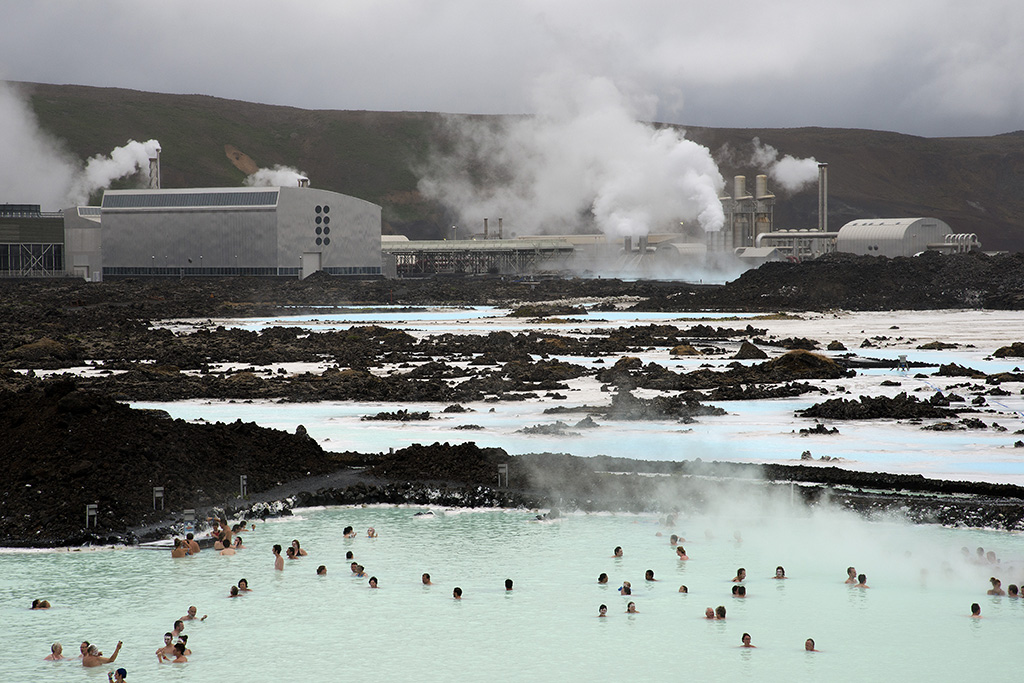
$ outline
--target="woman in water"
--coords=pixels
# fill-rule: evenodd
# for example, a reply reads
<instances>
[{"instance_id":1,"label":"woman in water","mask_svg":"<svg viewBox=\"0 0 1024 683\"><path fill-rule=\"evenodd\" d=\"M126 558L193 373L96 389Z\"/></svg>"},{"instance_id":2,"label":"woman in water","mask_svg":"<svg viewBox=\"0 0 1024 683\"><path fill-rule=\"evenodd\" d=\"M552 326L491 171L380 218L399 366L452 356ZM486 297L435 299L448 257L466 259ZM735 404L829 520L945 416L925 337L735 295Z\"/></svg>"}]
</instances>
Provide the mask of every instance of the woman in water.
<instances>
[{"instance_id":1,"label":"woman in water","mask_svg":"<svg viewBox=\"0 0 1024 683\"><path fill-rule=\"evenodd\" d=\"M599 576L597 580L598 584L607 584L609 580L607 574L602 572Z\"/></svg>"},{"instance_id":2,"label":"woman in water","mask_svg":"<svg viewBox=\"0 0 1024 683\"><path fill-rule=\"evenodd\" d=\"M378 588L378 581L377 577L373 576L368 580L369 588L374 589Z\"/></svg>"},{"instance_id":3,"label":"woman in water","mask_svg":"<svg viewBox=\"0 0 1024 683\"><path fill-rule=\"evenodd\" d=\"M777 566L775 574L774 579L785 579L789 577L786 577L784 568L780 565L781 566Z\"/></svg>"},{"instance_id":4,"label":"woman in water","mask_svg":"<svg viewBox=\"0 0 1024 683\"><path fill-rule=\"evenodd\" d=\"M622 595L631 595L631 583L625 580L619 590Z\"/></svg>"},{"instance_id":5,"label":"woman in water","mask_svg":"<svg viewBox=\"0 0 1024 683\"><path fill-rule=\"evenodd\" d=\"M369 527L367 531L367 537L370 538L375 538L377 537L377 533L373 527Z\"/></svg>"},{"instance_id":6,"label":"woman in water","mask_svg":"<svg viewBox=\"0 0 1024 683\"><path fill-rule=\"evenodd\" d=\"M676 546L676 553L679 560L688 560L690 559L687 554L683 546L679 545L680 546Z\"/></svg>"},{"instance_id":7,"label":"woman in water","mask_svg":"<svg viewBox=\"0 0 1024 683\"><path fill-rule=\"evenodd\" d=\"M627 609L626 612L630 614L634 614L638 613L638 612L636 608L635 602L630 601L627 605Z\"/></svg>"},{"instance_id":8,"label":"woman in water","mask_svg":"<svg viewBox=\"0 0 1024 683\"><path fill-rule=\"evenodd\" d=\"M243 578L238 581L237 586L240 592L249 592L252 590L248 586L247 579Z\"/></svg>"},{"instance_id":9,"label":"woman in water","mask_svg":"<svg viewBox=\"0 0 1024 683\"><path fill-rule=\"evenodd\" d=\"M749 633L743 633L741 639L742 644L741 647L746 648L756 648L751 643L751 637Z\"/></svg>"},{"instance_id":10,"label":"woman in water","mask_svg":"<svg viewBox=\"0 0 1024 683\"><path fill-rule=\"evenodd\" d=\"M987 595L994 596L1000 596L1005 595L1005 591L1001 587L1001 581L995 577L991 577L990 580L992 587L991 589L987 591Z\"/></svg>"},{"instance_id":11,"label":"woman in water","mask_svg":"<svg viewBox=\"0 0 1024 683\"><path fill-rule=\"evenodd\" d=\"M64 657L62 653L62 644L58 642L51 645L51 654L44 658L45 661L60 661L68 658Z\"/></svg>"},{"instance_id":12,"label":"woman in water","mask_svg":"<svg viewBox=\"0 0 1024 683\"><path fill-rule=\"evenodd\" d=\"M599 612L598 617L606 617L607 615L607 607L604 603L599 606Z\"/></svg>"},{"instance_id":13,"label":"woman in water","mask_svg":"<svg viewBox=\"0 0 1024 683\"><path fill-rule=\"evenodd\" d=\"M294 552L296 557L308 556L308 552L301 548L298 540L294 539L291 543L291 546Z\"/></svg>"}]
</instances>

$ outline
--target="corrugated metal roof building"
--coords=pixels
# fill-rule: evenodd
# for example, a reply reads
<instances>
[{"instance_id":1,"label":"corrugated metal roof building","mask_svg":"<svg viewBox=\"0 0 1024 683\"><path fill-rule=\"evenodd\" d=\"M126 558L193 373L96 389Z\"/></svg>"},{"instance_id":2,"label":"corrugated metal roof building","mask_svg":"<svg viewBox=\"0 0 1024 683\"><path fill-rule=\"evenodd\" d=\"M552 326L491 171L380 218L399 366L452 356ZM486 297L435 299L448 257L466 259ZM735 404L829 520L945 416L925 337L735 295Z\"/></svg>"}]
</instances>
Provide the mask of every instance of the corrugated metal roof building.
<instances>
[{"instance_id":1,"label":"corrugated metal roof building","mask_svg":"<svg viewBox=\"0 0 1024 683\"><path fill-rule=\"evenodd\" d=\"M918 218L879 218L855 220L846 224L839 230L836 240L836 251L861 255L885 256L891 258L899 256L910 257L932 248L937 249L946 248L946 235L951 235L952 231L949 225L937 218Z\"/></svg>"}]
</instances>

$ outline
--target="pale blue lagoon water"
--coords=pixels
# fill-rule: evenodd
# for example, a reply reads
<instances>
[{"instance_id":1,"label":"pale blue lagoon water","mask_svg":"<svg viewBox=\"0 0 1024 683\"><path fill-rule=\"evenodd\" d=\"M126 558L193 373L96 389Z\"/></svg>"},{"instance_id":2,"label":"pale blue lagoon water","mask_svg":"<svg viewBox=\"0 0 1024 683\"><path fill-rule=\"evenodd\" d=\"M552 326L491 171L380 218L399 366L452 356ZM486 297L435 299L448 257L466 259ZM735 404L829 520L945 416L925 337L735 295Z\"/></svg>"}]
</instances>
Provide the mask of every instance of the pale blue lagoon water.
<instances>
[{"instance_id":1,"label":"pale blue lagoon water","mask_svg":"<svg viewBox=\"0 0 1024 683\"><path fill-rule=\"evenodd\" d=\"M998 574L1006 584L1024 579L1017 535L864 522L848 514L821 511L812 516L764 503L739 509L731 501L729 511L716 516L680 520L674 530L685 537L690 562L678 562L656 519L642 516L574 515L555 523L534 523L525 511L462 511L431 519L413 518L414 508L309 508L293 518L262 523L244 539L248 548L232 558L205 551L197 557L172 561L167 551L132 549L70 553L2 554L4 643L0 674L4 680L105 681L109 666L85 671L76 660L55 663L41 661L56 639L71 653L87 638L109 654L119 638L126 644L115 665L127 667L130 681L254 681L297 678L304 680L428 681L791 680L954 680L983 674L987 680L1015 680L1019 661L1014 655L1024 615L1021 601L985 596L988 575ZM186 665L158 665L154 653L164 633L191 603L210 618L186 627L194 654ZM270 545L300 539L310 555L273 572ZM960 546L993 549L1004 562L998 570L960 562ZM378 591L351 575L343 555L347 549L381 582ZM730 580L739 565L748 569L747 600L730 598ZM844 586L845 567L852 564L868 575L869 591ZM254 591L239 599L227 599L228 588L244 576ZM704 607L721 605L729 611L724 623L703 620ZM33 598L46 596L55 606L46 613L26 609ZM742 632L751 632L756 650L738 649ZM968 619L970 602L982 604L983 620ZM623 580L631 581L634 595L625 599L616 590ZM790 580L771 580L776 564L784 565ZM361 537L344 541L341 530L351 523ZM805 638L814 637L821 653L804 653ZM639 615L624 614L628 598L638 603ZM419 577L429 571L436 585L424 588ZM450 598L454 585L465 590L461 603ZM607 619L595 617L601 602L610 606ZM608 587L595 583L600 571L610 574ZM511 594L502 590L505 577L516 581ZM624 547L624 559L610 557L616 544ZM644 582L645 569L653 569L658 582ZM376 540L364 537L370 525L381 534ZM318 564L328 566L327 577L314 576Z\"/></svg>"}]
</instances>

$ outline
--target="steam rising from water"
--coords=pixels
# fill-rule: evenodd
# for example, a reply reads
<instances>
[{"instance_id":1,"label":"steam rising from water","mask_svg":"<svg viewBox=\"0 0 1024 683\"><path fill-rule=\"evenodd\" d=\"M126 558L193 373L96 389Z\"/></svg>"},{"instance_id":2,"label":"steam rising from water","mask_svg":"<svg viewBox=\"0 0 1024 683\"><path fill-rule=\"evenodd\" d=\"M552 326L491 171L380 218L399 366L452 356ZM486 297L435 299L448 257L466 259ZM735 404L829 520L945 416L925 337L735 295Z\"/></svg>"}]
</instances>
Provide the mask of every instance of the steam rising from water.
<instances>
[{"instance_id":1,"label":"steam rising from water","mask_svg":"<svg viewBox=\"0 0 1024 683\"><path fill-rule=\"evenodd\" d=\"M297 187L300 179L305 179L306 175L294 168L288 167L281 165L276 165L272 168L261 168L256 172L250 175L245 179L244 184L248 186L269 187Z\"/></svg>"},{"instance_id":2,"label":"steam rising from water","mask_svg":"<svg viewBox=\"0 0 1024 683\"><path fill-rule=\"evenodd\" d=\"M609 236L642 236L654 231L677 232L680 221L695 221L707 231L720 230L725 220L718 196L725 184L708 149L685 138L684 132L669 128L660 129L637 121L639 112L609 79L596 77L585 78L558 73L538 81L534 96L537 113L534 117L496 121L455 118L449 120L453 148L433 156L426 168L420 169L420 192L454 209L463 225L480 226L484 218L504 217L507 225L520 233L566 233L591 223Z\"/></svg>"}]
</instances>

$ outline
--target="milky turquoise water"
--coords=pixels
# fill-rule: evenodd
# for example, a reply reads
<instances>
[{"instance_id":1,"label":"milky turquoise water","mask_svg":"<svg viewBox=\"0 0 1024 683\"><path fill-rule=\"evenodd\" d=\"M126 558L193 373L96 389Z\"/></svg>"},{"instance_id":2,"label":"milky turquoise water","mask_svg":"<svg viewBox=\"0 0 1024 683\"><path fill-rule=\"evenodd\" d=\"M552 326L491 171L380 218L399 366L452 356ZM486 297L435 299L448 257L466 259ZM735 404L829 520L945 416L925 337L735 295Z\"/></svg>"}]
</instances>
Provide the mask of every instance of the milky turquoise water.
<instances>
[{"instance_id":1,"label":"milky turquoise water","mask_svg":"<svg viewBox=\"0 0 1024 683\"><path fill-rule=\"evenodd\" d=\"M1006 584L1024 579L1017 535L865 522L843 513L805 514L748 500L743 507L731 502L717 516L679 520L674 532L684 535L691 561L678 561L655 517L575 515L556 523L533 523L524 511L455 512L433 519L417 519L410 508L341 508L304 510L295 518L258 524L258 530L245 536L246 550L232 558L205 551L197 557L173 560L166 551L133 549L72 553L0 554L0 618L4 633L0 675L5 680L104 681L109 667L83 671L77 660L55 663L41 661L56 639L72 653L83 638L96 643L109 655L119 638L126 644L116 664L128 668L130 680L162 681L349 680L383 681L808 680L969 680L982 670L987 680L1014 680L1020 664L1016 652L1024 616L1021 601L985 596L988 575L999 574ZM193 603L208 620L186 626L194 655L186 665L158 664L153 653L172 624ZM299 538L310 554L275 573L269 546ZM993 549L1004 562L996 568L961 562L960 547ZM381 583L377 591L349 573L344 555L349 550ZM730 579L741 565L748 570L746 601L730 598ZM869 591L844 586L845 568L852 564L868 575ZM625 615L626 601L616 590L623 580L631 581L639 615ZM729 614L723 623L703 620L704 607L725 605ZM245 576L254 592L229 600L228 588ZM46 613L26 609L33 598L46 596L55 606ZM757 650L738 649L743 631L751 634ZM967 618L972 601L982 604L983 620ZM821 653L804 653L805 638L813 636ZM784 565L790 580L771 580L777 564ZM354 525L361 537L344 541L343 526ZM436 585L424 588L419 578L429 571ZM600 571L610 574L608 587L595 583ZM450 597L455 585L465 590L461 603ZM595 617L602 602L610 607L607 619ZM622 560L610 557L616 544L625 548ZM329 567L326 578L314 575L319 563ZM378 529L378 539L364 537L368 525ZM644 582L646 569L653 569L658 582ZM502 589L506 577L515 580L511 594Z\"/></svg>"}]
</instances>

